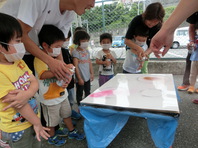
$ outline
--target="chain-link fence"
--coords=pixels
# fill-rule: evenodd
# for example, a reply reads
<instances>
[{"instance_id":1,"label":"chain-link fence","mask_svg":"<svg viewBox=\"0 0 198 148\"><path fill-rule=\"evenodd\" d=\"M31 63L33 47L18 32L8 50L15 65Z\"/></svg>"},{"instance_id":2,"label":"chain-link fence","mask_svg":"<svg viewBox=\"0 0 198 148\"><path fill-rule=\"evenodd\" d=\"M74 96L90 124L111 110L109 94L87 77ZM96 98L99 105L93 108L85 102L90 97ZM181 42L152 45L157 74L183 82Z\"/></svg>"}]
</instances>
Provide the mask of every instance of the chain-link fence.
<instances>
[{"instance_id":1,"label":"chain-link fence","mask_svg":"<svg viewBox=\"0 0 198 148\"><path fill-rule=\"evenodd\" d=\"M165 14L164 20L166 20L171 14L175 8L179 1L180 0L120 0L102 0L97 2L96 0L95 7L87 11L82 16L78 16L74 22L72 28L72 30L79 26L84 27L91 36L90 42L90 46L91 58L94 59L98 50L101 50L99 39L100 34L106 32L111 33L113 37L121 38L125 36L130 22L136 15L141 14L150 3L155 2L161 2L165 10L166 16ZM174 41L172 47L169 51L164 58L181 59L186 58L187 52L186 46L188 41L188 23L185 22L179 26L182 27L186 27L179 30L175 33ZM112 48L116 53L119 60L125 58L125 48L122 44L122 46L118 48ZM151 58L155 58L155 56L151 55Z\"/></svg>"}]
</instances>

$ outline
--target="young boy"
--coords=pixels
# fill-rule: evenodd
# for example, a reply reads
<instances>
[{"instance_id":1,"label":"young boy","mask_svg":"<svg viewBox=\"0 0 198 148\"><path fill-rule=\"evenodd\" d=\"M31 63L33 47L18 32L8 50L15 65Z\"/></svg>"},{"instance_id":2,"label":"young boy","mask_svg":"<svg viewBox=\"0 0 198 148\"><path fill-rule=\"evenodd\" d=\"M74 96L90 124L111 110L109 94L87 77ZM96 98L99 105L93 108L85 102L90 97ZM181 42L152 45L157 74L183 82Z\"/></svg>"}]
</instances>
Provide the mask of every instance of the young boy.
<instances>
[{"instance_id":1,"label":"young boy","mask_svg":"<svg viewBox=\"0 0 198 148\"><path fill-rule=\"evenodd\" d=\"M137 51L133 49L127 49L126 53L126 57L123 64L123 73L130 73L132 74L141 73L141 69L143 65L144 62L141 60L139 60ZM138 26L140 27L137 27L135 31L134 38L132 41L141 47L142 47L143 50L146 51L148 47L146 43L146 42L148 35L148 30L147 28L143 26Z\"/></svg>"},{"instance_id":2,"label":"young boy","mask_svg":"<svg viewBox=\"0 0 198 148\"><path fill-rule=\"evenodd\" d=\"M35 58L34 62L35 72L36 70L36 75L39 81L39 98L42 106L43 112L44 117L47 124L47 126L50 130L49 132L50 138L48 139L48 143L53 145L60 146L66 143L66 139L55 134L55 126L59 125L60 119L61 118L63 118L63 120L69 131L68 136L71 139L76 138L74 139L81 140L85 138L84 134L79 134L77 130L73 127L72 121L70 117L71 115L71 110L69 102L67 97L68 95L66 88L67 87L70 80L65 79L61 85L59 86L55 77L54 73L51 72L49 68L44 62L37 58ZM55 58L61 54L61 48L65 40L65 39L64 35L62 31L56 27L52 25L44 25L41 30L38 36L40 45L45 53ZM70 65L71 68L74 65Z\"/></svg>"},{"instance_id":3,"label":"young boy","mask_svg":"<svg viewBox=\"0 0 198 148\"><path fill-rule=\"evenodd\" d=\"M111 34L107 33L104 33L100 35L100 43L102 47L102 51L101 49L97 54L96 59L96 64L100 65L99 66L99 86L103 85L105 83L113 77L114 75L113 65L116 64L116 56L115 52L110 50L109 48L111 47L112 43L112 38Z\"/></svg>"},{"instance_id":4,"label":"young boy","mask_svg":"<svg viewBox=\"0 0 198 148\"><path fill-rule=\"evenodd\" d=\"M40 139L40 135L41 136L46 139L50 136L45 132L46 128L42 127L40 120L37 115L38 113L38 109L34 96L38 89L38 83L36 79L28 67L22 59L25 53L25 48L21 40L22 34L22 30L20 25L16 19L6 14L0 13L0 77L1 81L0 86L0 129L2 130L1 137L5 143L9 143L10 147L14 148L25 147L31 148L36 147L41 147ZM15 104L13 108L8 107L11 102L7 103L3 100L7 98L17 100L22 100L22 104ZM35 138L35 132L38 142Z\"/></svg>"},{"instance_id":5,"label":"young boy","mask_svg":"<svg viewBox=\"0 0 198 148\"><path fill-rule=\"evenodd\" d=\"M73 41L77 46L77 48L73 50L72 54L73 58L73 62L75 67L76 67L75 76L76 74L76 81L77 81L76 85L77 91L76 89L76 94L77 104L80 105L80 101L82 100L83 94L83 90L85 93L85 97L89 95L90 93L90 81L93 81L94 77L94 75L92 65L90 58L90 55L87 49L89 44L90 37L88 33L84 31L78 30L80 31L75 32L74 37L74 41Z\"/></svg>"}]
</instances>

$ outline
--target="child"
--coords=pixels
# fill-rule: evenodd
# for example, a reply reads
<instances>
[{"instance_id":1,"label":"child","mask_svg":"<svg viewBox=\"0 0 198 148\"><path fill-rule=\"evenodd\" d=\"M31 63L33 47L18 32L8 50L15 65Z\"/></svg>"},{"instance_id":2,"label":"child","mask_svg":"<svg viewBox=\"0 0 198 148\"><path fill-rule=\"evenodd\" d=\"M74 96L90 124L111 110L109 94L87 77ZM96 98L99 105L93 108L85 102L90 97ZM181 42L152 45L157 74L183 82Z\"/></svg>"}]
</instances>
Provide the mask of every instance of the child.
<instances>
[{"instance_id":1,"label":"child","mask_svg":"<svg viewBox=\"0 0 198 148\"><path fill-rule=\"evenodd\" d=\"M50 138L48 139L48 143L53 145L60 146L66 143L66 139L55 134L55 126L59 125L60 119L61 118L63 118L63 120L69 131L68 136L71 139L76 138L74 139L81 140L85 138L84 134L79 134L77 130L73 127L72 121L70 117L71 115L71 110L69 102L67 97L68 95L66 88L67 87L70 80L64 80L61 86L58 86L57 80L55 77L54 73L51 72L49 68L44 62L37 58L35 58L34 62L35 72L36 70L36 75L39 81L39 98L42 106L43 112L44 117L47 124L47 126L50 130L49 132ZM62 31L56 27L52 25L44 25L41 30L38 36L40 45L43 49L43 52L55 58L61 54L61 48L65 40L65 39L64 35ZM69 66L72 67L72 65Z\"/></svg>"},{"instance_id":2,"label":"child","mask_svg":"<svg viewBox=\"0 0 198 148\"><path fill-rule=\"evenodd\" d=\"M123 73L130 73L132 74L141 73L141 69L143 64L143 61L138 59L137 51L133 49L127 49L126 53L126 57L123 64ZM148 35L148 30L147 28L143 26L140 26L136 28L134 35L134 39L132 39L132 41L141 47L144 51L146 50L148 46L147 46L146 42Z\"/></svg>"},{"instance_id":3,"label":"child","mask_svg":"<svg viewBox=\"0 0 198 148\"><path fill-rule=\"evenodd\" d=\"M41 147L40 136L46 139L50 136L45 132L46 128L42 127L40 120L36 114L38 114L38 109L34 96L38 89L38 83L36 79L28 67L22 59L25 53L25 48L21 40L22 34L22 30L20 25L16 19L6 14L0 13L0 75L1 79L0 88L0 127L2 131L1 135L3 142L9 143L10 147L15 148L26 147L30 148L37 147ZM24 100L24 105L17 105L13 108L8 108L9 103L3 103L4 99L12 98ZM14 90L16 94L9 93L12 90ZM35 138L35 133L38 140L38 142ZM4 109L7 108L7 110Z\"/></svg>"},{"instance_id":4,"label":"child","mask_svg":"<svg viewBox=\"0 0 198 148\"><path fill-rule=\"evenodd\" d=\"M80 30L80 31L75 32L74 37L74 44L78 45L79 46L75 49L74 49L72 53L73 57L73 63L76 68L75 70L76 80L76 89L77 87L76 94L77 104L80 105L80 101L82 100L83 93L83 89L85 93L85 97L89 95L90 93L90 80L93 81L94 77L93 73L92 64L90 59L90 55L87 49L89 44L90 37L88 33Z\"/></svg>"},{"instance_id":5,"label":"child","mask_svg":"<svg viewBox=\"0 0 198 148\"><path fill-rule=\"evenodd\" d=\"M195 92L198 93L198 89L195 90L195 86L196 80L198 73L198 23L196 23L195 26L195 37L194 46L188 47L193 49L191 49L192 51L192 53L190 58L191 62L190 76L189 78L190 86L188 90L187 89L188 94L189 92L190 94ZM192 101L197 104L198 102L198 100L196 99Z\"/></svg>"},{"instance_id":6,"label":"child","mask_svg":"<svg viewBox=\"0 0 198 148\"><path fill-rule=\"evenodd\" d=\"M112 43L112 38L111 34L107 33L102 33L104 34L100 35L100 43L102 47L102 51L101 49L97 54L96 59L96 64L100 65L99 66L99 86L103 85L105 83L109 80L114 76L113 64L116 64L116 56L115 52L110 50L109 48L111 47Z\"/></svg>"},{"instance_id":7,"label":"child","mask_svg":"<svg viewBox=\"0 0 198 148\"><path fill-rule=\"evenodd\" d=\"M63 59L66 64L73 64L73 60L71 55L70 55L68 47L70 38L71 36L71 31L69 31L68 34L67 39L66 37L65 41L63 45L63 48L61 48ZM72 78L69 84L68 85L67 90L68 94L68 98L70 103L71 109L74 103L74 76L72 76ZM77 120L81 118L81 115L77 112L74 110L72 110L71 118L76 119L77 119Z\"/></svg>"}]
</instances>

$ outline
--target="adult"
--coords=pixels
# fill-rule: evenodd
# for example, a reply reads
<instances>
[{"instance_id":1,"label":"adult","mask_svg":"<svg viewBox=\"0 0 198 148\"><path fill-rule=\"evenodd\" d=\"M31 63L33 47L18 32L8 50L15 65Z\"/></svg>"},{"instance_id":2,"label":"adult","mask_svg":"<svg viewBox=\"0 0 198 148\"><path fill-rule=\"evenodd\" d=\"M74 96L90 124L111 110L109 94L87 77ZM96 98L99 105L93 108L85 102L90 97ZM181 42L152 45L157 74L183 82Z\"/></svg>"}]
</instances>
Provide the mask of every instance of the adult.
<instances>
[{"instance_id":1,"label":"adult","mask_svg":"<svg viewBox=\"0 0 198 148\"><path fill-rule=\"evenodd\" d=\"M188 17L186 21L190 24L189 27L189 42L187 47L190 48L190 46L195 44L195 25L198 21L198 12L195 12L194 14L189 17ZM181 86L177 86L179 87L176 89L181 90L188 90L190 84L189 79L191 67L191 62L190 58L191 56L191 52L188 52L186 59L186 65L184 74L183 78L183 82Z\"/></svg>"},{"instance_id":2,"label":"adult","mask_svg":"<svg viewBox=\"0 0 198 148\"><path fill-rule=\"evenodd\" d=\"M15 17L19 22L22 27L23 32L22 41L24 44L26 49L29 53L45 62L58 79L62 79L66 77L66 73L72 73L68 69L67 65L62 61L62 55L57 58L61 59L61 60L57 60L44 53L39 49L38 44L38 38L37 36L39 32L44 24L51 24L56 26L63 31L66 38L72 22L74 18L75 12L79 15L85 14L85 9L89 9L94 7L95 0L7 0L7 1L0 10L0 12L8 14ZM25 100L16 100L12 97L3 100L10 103L9 107L16 106L18 104L23 105ZM30 68L32 67L33 57L29 56L25 60Z\"/></svg>"},{"instance_id":3,"label":"adult","mask_svg":"<svg viewBox=\"0 0 198 148\"><path fill-rule=\"evenodd\" d=\"M160 55L161 53L163 57L166 54L172 45L174 32L177 27L187 18L191 15L198 10L198 1L196 0L187 1L185 0L181 0L171 15L163 25L159 32L154 36L151 42L150 47L150 51L151 49L154 53L156 57L160 58ZM160 51L160 50L162 47L166 47L162 50L164 51Z\"/></svg>"},{"instance_id":4,"label":"adult","mask_svg":"<svg viewBox=\"0 0 198 148\"><path fill-rule=\"evenodd\" d=\"M144 52L143 48L132 41L134 39L135 31L137 27L142 26L148 28L149 32L147 40L147 44L149 48L150 44L150 42L152 38L160 29L162 25L164 14L165 16L165 12L161 3L157 2L155 3L151 3L151 4L147 6L146 10L141 15L137 15L137 16L133 18L129 25L129 27L125 37L125 43L132 51L132 49L137 51L138 56L140 57L144 56ZM147 64L148 66L148 61L145 61L141 70L142 73L148 73ZM123 69L125 70L127 69L123 64ZM128 51L128 48L127 49Z\"/></svg>"},{"instance_id":5,"label":"adult","mask_svg":"<svg viewBox=\"0 0 198 148\"><path fill-rule=\"evenodd\" d=\"M160 29L162 25L164 14L165 16L165 12L161 4L162 3L157 2L149 5L147 7L143 14L137 16L133 18L129 25L129 27L125 37L125 43L129 48L137 50L140 53L144 52L143 51L143 49L132 41L133 38L134 40L135 29L139 26L146 26L149 30L149 35L147 39L147 44L149 48L150 42L152 38Z\"/></svg>"}]
</instances>

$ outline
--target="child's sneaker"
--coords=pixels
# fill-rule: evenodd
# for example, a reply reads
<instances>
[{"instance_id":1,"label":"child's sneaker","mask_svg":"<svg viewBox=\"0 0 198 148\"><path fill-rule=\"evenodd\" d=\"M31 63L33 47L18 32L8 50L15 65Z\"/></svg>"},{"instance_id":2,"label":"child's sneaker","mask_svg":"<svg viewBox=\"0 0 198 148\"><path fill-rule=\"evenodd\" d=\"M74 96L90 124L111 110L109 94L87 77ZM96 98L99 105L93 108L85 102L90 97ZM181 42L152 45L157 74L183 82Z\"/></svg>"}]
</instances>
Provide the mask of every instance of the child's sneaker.
<instances>
[{"instance_id":1,"label":"child's sneaker","mask_svg":"<svg viewBox=\"0 0 198 148\"><path fill-rule=\"evenodd\" d=\"M65 144L66 143L66 139L62 137L59 137L55 135L56 136L50 137L48 139L48 143L56 146L61 146Z\"/></svg>"},{"instance_id":2,"label":"child's sneaker","mask_svg":"<svg viewBox=\"0 0 198 148\"><path fill-rule=\"evenodd\" d=\"M69 139L83 140L85 137L86 136L82 133L79 133L78 130L74 129L75 130L71 132L70 131L68 135Z\"/></svg>"},{"instance_id":3,"label":"child's sneaker","mask_svg":"<svg viewBox=\"0 0 198 148\"><path fill-rule=\"evenodd\" d=\"M182 86L178 86L177 89L181 91L186 90L188 90L189 86L190 85L180 85Z\"/></svg>"},{"instance_id":4,"label":"child's sneaker","mask_svg":"<svg viewBox=\"0 0 198 148\"><path fill-rule=\"evenodd\" d=\"M195 90L194 86L190 86L188 90L186 91L190 94L191 94L195 92Z\"/></svg>"},{"instance_id":5,"label":"child's sneaker","mask_svg":"<svg viewBox=\"0 0 198 148\"><path fill-rule=\"evenodd\" d=\"M67 128L60 127L59 129L55 131L55 135L63 137L61 136L67 136L69 131Z\"/></svg>"},{"instance_id":6,"label":"child's sneaker","mask_svg":"<svg viewBox=\"0 0 198 148\"><path fill-rule=\"evenodd\" d=\"M74 119L79 120L81 117L80 113L76 112L77 111L72 110L71 118Z\"/></svg>"},{"instance_id":7,"label":"child's sneaker","mask_svg":"<svg viewBox=\"0 0 198 148\"><path fill-rule=\"evenodd\" d=\"M0 147L5 148L11 148L9 144L6 142L0 139Z\"/></svg>"}]
</instances>

